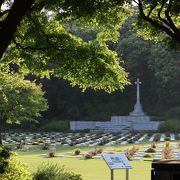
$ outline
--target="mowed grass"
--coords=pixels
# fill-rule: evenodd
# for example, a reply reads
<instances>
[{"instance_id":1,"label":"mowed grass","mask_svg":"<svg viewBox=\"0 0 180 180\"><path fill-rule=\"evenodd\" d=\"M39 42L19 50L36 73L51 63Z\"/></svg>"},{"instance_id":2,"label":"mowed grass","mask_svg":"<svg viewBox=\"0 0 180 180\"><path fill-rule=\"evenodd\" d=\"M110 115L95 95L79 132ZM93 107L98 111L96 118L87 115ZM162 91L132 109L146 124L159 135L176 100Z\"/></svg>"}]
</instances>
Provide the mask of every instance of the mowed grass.
<instances>
[{"instance_id":1,"label":"mowed grass","mask_svg":"<svg viewBox=\"0 0 180 180\"><path fill-rule=\"evenodd\" d=\"M42 162L49 163L56 163L59 165L64 165L67 169L80 174L84 177L84 180L109 180L110 178L110 171L104 160L100 159L80 160L73 157L59 158L44 158L40 157L37 155L22 155L24 156L20 156L21 161L22 161L28 164L31 170L34 171L36 170L38 166L40 166ZM133 168L129 170L129 175L131 180L150 180L150 176L151 162L147 161L131 161L131 164ZM121 169L123 170L115 170L115 179L125 179L125 170Z\"/></svg>"},{"instance_id":2,"label":"mowed grass","mask_svg":"<svg viewBox=\"0 0 180 180\"><path fill-rule=\"evenodd\" d=\"M41 157L40 154L45 153L47 153L47 151L43 151L25 152L19 153L19 157L21 161L27 164L32 172L36 171L39 166L43 163L56 163L61 166L64 166L66 169L82 175L84 179L85 180L109 180L110 178L110 171L107 165L103 159L92 159L86 160L78 159L74 156L66 156L66 154L64 153L71 151L71 152L76 148L70 147L66 147L58 146L57 150L57 154L60 155L64 154L65 156L66 157L61 157L49 158ZM132 165L132 169L129 170L129 176L131 180L150 180L151 178L151 161L146 161L140 160L142 161L130 161L131 165ZM114 170L114 179L125 179L125 177L126 173L124 169L119 170L118 168L118 170ZM122 151L130 146L119 146L117 147L106 147L106 149L110 149L115 148L117 152L118 151ZM91 149L87 147L85 148L81 148L83 152L87 152ZM139 145L140 149L142 148Z\"/></svg>"}]
</instances>

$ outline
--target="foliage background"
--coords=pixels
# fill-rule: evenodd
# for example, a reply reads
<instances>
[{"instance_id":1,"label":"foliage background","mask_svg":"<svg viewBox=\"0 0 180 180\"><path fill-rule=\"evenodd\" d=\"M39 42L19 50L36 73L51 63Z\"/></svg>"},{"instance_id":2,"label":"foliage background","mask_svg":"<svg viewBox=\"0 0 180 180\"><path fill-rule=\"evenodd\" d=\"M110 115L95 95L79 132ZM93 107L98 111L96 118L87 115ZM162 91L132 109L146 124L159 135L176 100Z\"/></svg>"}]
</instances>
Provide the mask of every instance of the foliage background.
<instances>
[{"instance_id":1,"label":"foliage background","mask_svg":"<svg viewBox=\"0 0 180 180\"><path fill-rule=\"evenodd\" d=\"M123 61L123 66L129 73L129 78L132 84L126 87L123 92L117 91L110 94L99 90L95 91L90 88L83 92L77 87L71 87L68 81L52 76L50 80L46 79L38 79L43 85L49 105L49 110L44 113L41 124L48 122L48 119L54 119L55 121L70 120L110 120L111 115L126 115L133 110L133 106L136 100L136 89L134 82L138 76L142 82L141 89L141 102L145 112L150 115L159 117L164 119L168 119L172 117L172 110L176 115L179 111L180 95L180 68L179 63L180 57L180 53L177 49L172 49L164 45L159 44L149 40L145 40L137 35L135 30L132 27L136 17L133 16L127 20L120 30L121 34L117 43L107 42L109 49L116 51ZM97 31L90 29L87 32L83 31L76 23L68 26L69 30L73 33L87 41L95 38ZM34 79L33 75L28 78Z\"/></svg>"}]
</instances>

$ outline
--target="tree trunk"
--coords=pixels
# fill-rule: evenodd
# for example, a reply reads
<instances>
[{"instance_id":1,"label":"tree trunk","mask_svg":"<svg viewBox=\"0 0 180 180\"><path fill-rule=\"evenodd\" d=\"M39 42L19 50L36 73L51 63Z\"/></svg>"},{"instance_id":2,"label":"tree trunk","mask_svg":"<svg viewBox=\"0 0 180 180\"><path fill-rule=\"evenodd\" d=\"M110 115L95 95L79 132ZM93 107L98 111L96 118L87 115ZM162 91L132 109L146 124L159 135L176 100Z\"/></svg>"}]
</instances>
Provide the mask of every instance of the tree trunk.
<instances>
[{"instance_id":1,"label":"tree trunk","mask_svg":"<svg viewBox=\"0 0 180 180\"><path fill-rule=\"evenodd\" d=\"M20 23L23 17L28 11L35 1L36 0L14 0L14 2L11 9L10 10L6 18L0 22L0 59L2 58L4 53L11 42L16 31L18 26Z\"/></svg>"}]
</instances>

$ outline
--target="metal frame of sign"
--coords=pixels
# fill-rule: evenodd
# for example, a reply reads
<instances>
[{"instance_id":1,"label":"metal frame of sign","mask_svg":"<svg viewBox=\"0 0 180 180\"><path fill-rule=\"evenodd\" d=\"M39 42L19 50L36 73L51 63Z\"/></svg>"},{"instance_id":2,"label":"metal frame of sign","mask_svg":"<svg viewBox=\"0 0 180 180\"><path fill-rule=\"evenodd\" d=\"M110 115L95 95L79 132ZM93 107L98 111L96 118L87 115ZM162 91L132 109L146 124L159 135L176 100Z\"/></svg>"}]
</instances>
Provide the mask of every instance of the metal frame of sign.
<instances>
[{"instance_id":1,"label":"metal frame of sign","mask_svg":"<svg viewBox=\"0 0 180 180\"><path fill-rule=\"evenodd\" d=\"M129 169L132 169L132 167L127 158L125 155L126 154L104 154L103 152L102 156L108 166L111 171L111 180L114 180L114 171L112 170L117 169L126 169L126 180L129 180Z\"/></svg>"}]
</instances>

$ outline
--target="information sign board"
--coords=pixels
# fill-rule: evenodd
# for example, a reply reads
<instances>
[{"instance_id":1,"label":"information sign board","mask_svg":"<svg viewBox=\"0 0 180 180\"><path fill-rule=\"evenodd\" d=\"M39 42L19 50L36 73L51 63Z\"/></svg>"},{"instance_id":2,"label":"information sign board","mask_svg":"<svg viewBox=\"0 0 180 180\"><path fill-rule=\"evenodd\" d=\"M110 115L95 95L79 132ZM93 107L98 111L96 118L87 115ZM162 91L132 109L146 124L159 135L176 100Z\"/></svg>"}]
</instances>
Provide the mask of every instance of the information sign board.
<instances>
[{"instance_id":1,"label":"information sign board","mask_svg":"<svg viewBox=\"0 0 180 180\"><path fill-rule=\"evenodd\" d=\"M132 167L127 158L125 155L126 154L104 154L103 152L102 156L105 161L111 170L116 169L131 169Z\"/></svg>"}]
</instances>

